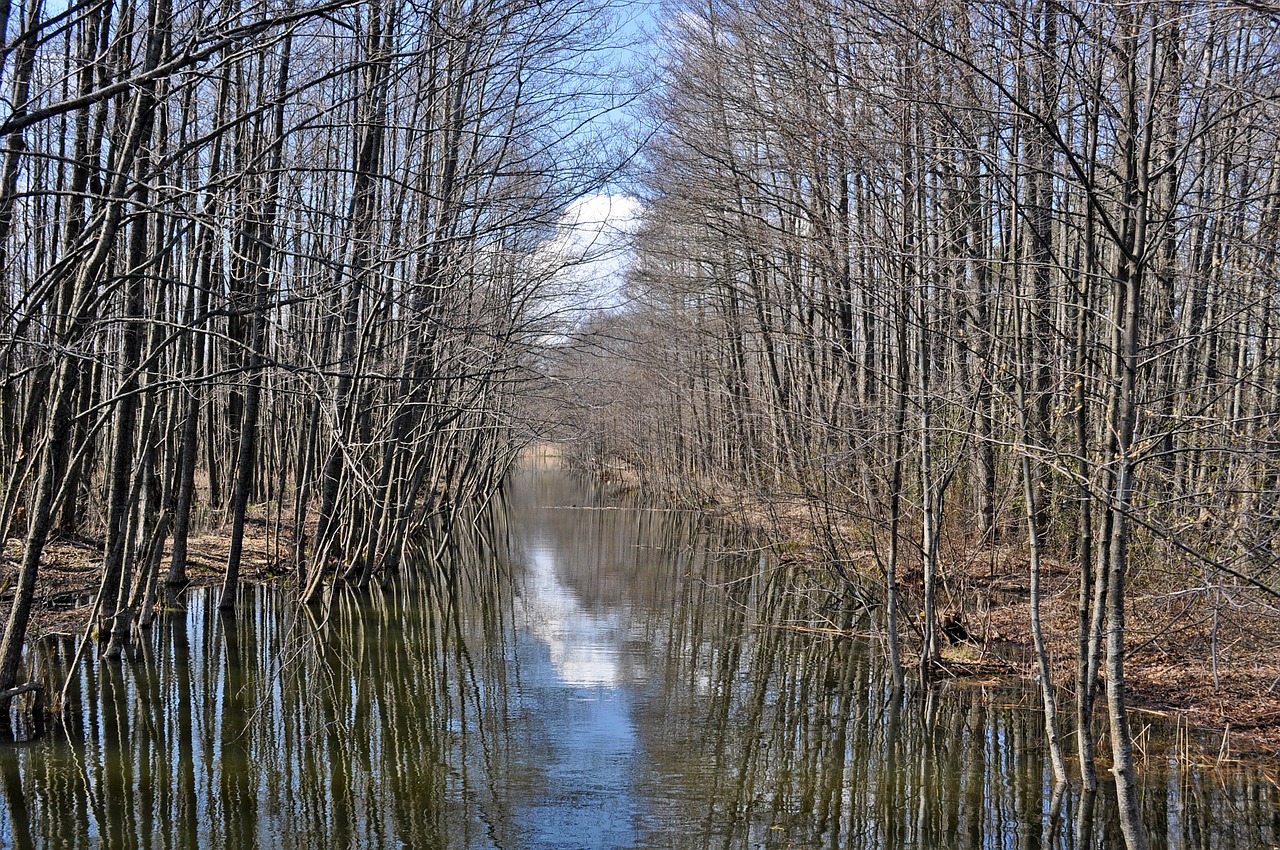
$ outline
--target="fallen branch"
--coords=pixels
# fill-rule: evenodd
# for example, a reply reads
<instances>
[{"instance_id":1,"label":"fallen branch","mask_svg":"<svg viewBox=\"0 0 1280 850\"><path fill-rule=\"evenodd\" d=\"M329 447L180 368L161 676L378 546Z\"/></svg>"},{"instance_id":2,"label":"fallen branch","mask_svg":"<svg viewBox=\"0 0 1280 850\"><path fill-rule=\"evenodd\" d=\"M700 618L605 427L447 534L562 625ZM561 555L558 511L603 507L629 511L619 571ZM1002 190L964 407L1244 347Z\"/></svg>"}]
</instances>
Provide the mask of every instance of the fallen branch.
<instances>
[{"instance_id":1,"label":"fallen branch","mask_svg":"<svg viewBox=\"0 0 1280 850\"><path fill-rule=\"evenodd\" d=\"M29 692L42 690L42 685L35 682L28 682L28 683L0 692L0 703L5 702L19 695Z\"/></svg>"}]
</instances>

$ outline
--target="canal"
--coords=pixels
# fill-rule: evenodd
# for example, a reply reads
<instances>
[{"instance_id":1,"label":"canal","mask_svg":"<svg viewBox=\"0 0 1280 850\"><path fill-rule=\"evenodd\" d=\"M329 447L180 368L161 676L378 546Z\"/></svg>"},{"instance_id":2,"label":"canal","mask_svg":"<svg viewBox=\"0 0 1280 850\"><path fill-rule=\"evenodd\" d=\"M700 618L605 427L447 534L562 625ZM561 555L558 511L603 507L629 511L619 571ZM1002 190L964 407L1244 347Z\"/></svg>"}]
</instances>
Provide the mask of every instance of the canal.
<instances>
[{"instance_id":1,"label":"canal","mask_svg":"<svg viewBox=\"0 0 1280 850\"><path fill-rule=\"evenodd\" d=\"M530 467L514 474L505 498L389 582L366 591L338 591L325 618L297 606L290 588L246 587L235 619L221 617L210 589L194 589L165 611L121 665L87 662L76 679L69 729L0 747L0 845L17 847L506 848L1112 848L1122 844L1111 798L1083 799L1075 789L1054 794L1033 692L959 680L892 700L873 627L829 595L750 551L739 534L689 513L617 495L556 469ZM1266 766L1225 769L1187 763L1175 738L1142 723L1143 813L1155 847L1259 848L1280 845L1280 794Z\"/></svg>"}]
</instances>

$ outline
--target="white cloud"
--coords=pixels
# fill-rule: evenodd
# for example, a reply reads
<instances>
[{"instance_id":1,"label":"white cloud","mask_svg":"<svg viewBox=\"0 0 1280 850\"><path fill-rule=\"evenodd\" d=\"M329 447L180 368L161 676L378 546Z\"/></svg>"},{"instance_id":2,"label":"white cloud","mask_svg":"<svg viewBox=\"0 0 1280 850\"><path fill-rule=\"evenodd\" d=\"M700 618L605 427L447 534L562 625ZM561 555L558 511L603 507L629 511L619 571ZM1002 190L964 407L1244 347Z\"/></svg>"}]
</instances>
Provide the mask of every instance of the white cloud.
<instances>
[{"instance_id":1,"label":"white cloud","mask_svg":"<svg viewBox=\"0 0 1280 850\"><path fill-rule=\"evenodd\" d=\"M528 630L548 647L551 664L559 680L568 686L593 688L619 685L621 678L618 661L619 651L616 624L592 614L583 607L573 592L560 578L556 563L556 552L539 547L531 553L529 573L519 595L520 604L516 609L516 625Z\"/></svg>"},{"instance_id":2,"label":"white cloud","mask_svg":"<svg viewBox=\"0 0 1280 850\"><path fill-rule=\"evenodd\" d=\"M635 259L631 238L641 222L643 207L639 200L629 195L601 193L584 197L570 204L561 216L557 234L541 251L553 270L552 291L556 293L559 308L570 313L571 324L575 324L593 312L617 309L623 304L625 275Z\"/></svg>"}]
</instances>

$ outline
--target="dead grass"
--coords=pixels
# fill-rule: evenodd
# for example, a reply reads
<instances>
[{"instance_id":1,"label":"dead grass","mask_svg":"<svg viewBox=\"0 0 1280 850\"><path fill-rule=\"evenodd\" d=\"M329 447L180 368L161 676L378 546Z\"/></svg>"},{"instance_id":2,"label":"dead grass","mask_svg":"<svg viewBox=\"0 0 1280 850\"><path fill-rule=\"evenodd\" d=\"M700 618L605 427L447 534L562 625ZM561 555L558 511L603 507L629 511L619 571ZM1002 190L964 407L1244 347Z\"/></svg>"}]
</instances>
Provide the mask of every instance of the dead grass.
<instances>
[{"instance_id":1,"label":"dead grass","mask_svg":"<svg viewBox=\"0 0 1280 850\"><path fill-rule=\"evenodd\" d=\"M52 633L81 633L87 623L100 579L103 555L101 542L80 538L54 538L45 548L28 633L29 642ZM291 570L291 564L286 560L292 549L287 540L276 541L272 530L259 513L246 528L241 566L242 579L246 582L274 581ZM190 587L221 583L229 550L229 528L214 528L189 539L187 568ZM6 542L0 562L0 605L7 607L11 603L23 540L12 538ZM160 568L166 570L171 549L167 547Z\"/></svg>"},{"instance_id":2,"label":"dead grass","mask_svg":"<svg viewBox=\"0 0 1280 850\"><path fill-rule=\"evenodd\" d=\"M1127 622L1127 688L1132 707L1228 741L1233 754L1280 754L1280 613L1245 587L1219 587L1144 552L1132 567ZM1028 605L1030 592L1027 559L1021 546L990 547L959 528L949 528L943 558L942 617L960 617L971 639L946 647L943 661L955 673L986 678L1001 673L1030 679L1035 673ZM884 539L876 539L858 518L838 515L797 498L768 499L733 496L721 491L711 507L712 512L759 532L779 559L876 585L884 581L875 550L888 551ZM1054 679L1068 699L1073 699L1078 627L1078 574L1062 562L1050 561L1044 565L1042 615ZM904 606L917 607L921 579L920 570L908 551L898 572Z\"/></svg>"},{"instance_id":3,"label":"dead grass","mask_svg":"<svg viewBox=\"0 0 1280 850\"><path fill-rule=\"evenodd\" d=\"M1167 716L1187 726L1230 736L1235 750L1275 754L1280 750L1280 621L1241 589L1236 606L1218 606L1216 638L1214 634L1215 593L1132 593L1126 613L1127 633L1126 685L1133 707ZM986 644L989 650L1009 660L1029 677L1033 667L1027 592L1018 587L1016 574L966 576L974 589L989 591L985 628ZM1048 569L1042 611L1054 679L1063 689L1074 690L1078 627L1077 614L1078 575L1060 566ZM1134 585L1141 585L1143 567L1137 566Z\"/></svg>"}]
</instances>

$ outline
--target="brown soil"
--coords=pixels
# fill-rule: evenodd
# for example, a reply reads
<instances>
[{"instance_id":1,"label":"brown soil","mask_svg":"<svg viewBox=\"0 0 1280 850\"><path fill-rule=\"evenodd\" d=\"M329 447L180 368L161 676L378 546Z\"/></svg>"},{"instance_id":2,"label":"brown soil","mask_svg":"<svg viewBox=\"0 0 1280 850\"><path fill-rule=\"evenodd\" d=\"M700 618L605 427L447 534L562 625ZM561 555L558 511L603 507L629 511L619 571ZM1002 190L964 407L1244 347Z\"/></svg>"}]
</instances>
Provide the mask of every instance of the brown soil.
<instances>
[{"instance_id":1,"label":"brown soil","mask_svg":"<svg viewBox=\"0 0 1280 850\"><path fill-rule=\"evenodd\" d=\"M1144 568L1137 568L1127 613L1126 691L1134 708L1211 733L1221 753L1280 753L1280 618L1258 603L1218 606L1215 637L1213 599L1143 591ZM1077 615L1078 573L1052 564L1045 578L1042 608L1046 640L1055 679L1073 699L1078 628ZM977 625L975 640L994 654L1013 662L1024 675L1032 675L1034 664L1028 609L1029 586L991 592L985 597L991 600ZM1009 566L993 575L965 576L977 590L1027 583L1015 558L1008 558Z\"/></svg>"},{"instance_id":2,"label":"brown soil","mask_svg":"<svg viewBox=\"0 0 1280 850\"><path fill-rule=\"evenodd\" d=\"M102 545L98 541L62 538L52 540L46 547L41 566L28 634L29 641L54 633L82 633L90 616L102 569ZM285 540L277 547L265 524L260 520L246 528L240 575L245 582L273 581L290 569L290 564L282 559L292 550ZM217 529L190 538L187 570L190 587L220 583L224 574L229 546L228 531ZM0 606L6 611L13 598L13 587L20 561L22 540L11 538L5 546L0 564ZM167 569L170 550L166 549L161 571Z\"/></svg>"},{"instance_id":3,"label":"brown soil","mask_svg":"<svg viewBox=\"0 0 1280 850\"><path fill-rule=\"evenodd\" d=\"M1157 716L1203 733L1200 737L1212 748L1211 760L1245 754L1273 757L1280 753L1280 615L1273 601L1240 587L1190 592L1186 587L1210 584L1168 565L1173 559L1150 552L1138 552L1131 569L1127 615L1127 695L1139 718ZM940 616L962 624L968 636L949 645L943 653L947 669L955 675L1034 677L1035 667L1028 606L1030 592L1026 553L1019 545L992 548L953 528L946 534ZM878 585L883 579L872 545L887 553L884 540L875 541L855 520L833 522L830 514L800 500L745 500L736 496L711 503L711 511L762 534L780 558ZM1042 583L1042 616L1054 679L1061 688L1062 710L1069 714L1073 706L1078 627L1077 601L1079 574L1059 560L1046 563ZM904 606L916 606L921 574L908 560L898 572ZM829 529L831 538L821 542L813 528Z\"/></svg>"}]
</instances>

